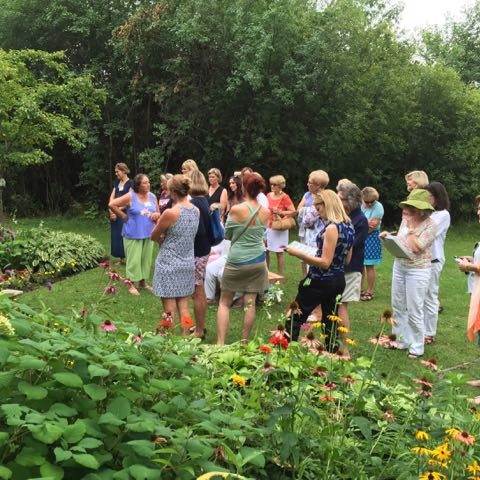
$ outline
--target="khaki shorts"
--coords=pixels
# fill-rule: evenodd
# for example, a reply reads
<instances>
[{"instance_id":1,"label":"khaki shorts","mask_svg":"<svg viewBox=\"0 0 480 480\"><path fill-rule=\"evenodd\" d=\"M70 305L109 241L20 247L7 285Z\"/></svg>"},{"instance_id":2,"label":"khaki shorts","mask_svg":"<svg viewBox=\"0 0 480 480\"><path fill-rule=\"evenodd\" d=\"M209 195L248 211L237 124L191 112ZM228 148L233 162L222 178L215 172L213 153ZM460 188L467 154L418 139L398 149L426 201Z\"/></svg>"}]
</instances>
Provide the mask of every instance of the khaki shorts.
<instances>
[{"instance_id":1,"label":"khaki shorts","mask_svg":"<svg viewBox=\"0 0 480 480\"><path fill-rule=\"evenodd\" d=\"M361 287L361 282L362 274L359 272L349 272L345 274L345 279L346 285L342 297L342 303L356 301L360 301Z\"/></svg>"}]
</instances>

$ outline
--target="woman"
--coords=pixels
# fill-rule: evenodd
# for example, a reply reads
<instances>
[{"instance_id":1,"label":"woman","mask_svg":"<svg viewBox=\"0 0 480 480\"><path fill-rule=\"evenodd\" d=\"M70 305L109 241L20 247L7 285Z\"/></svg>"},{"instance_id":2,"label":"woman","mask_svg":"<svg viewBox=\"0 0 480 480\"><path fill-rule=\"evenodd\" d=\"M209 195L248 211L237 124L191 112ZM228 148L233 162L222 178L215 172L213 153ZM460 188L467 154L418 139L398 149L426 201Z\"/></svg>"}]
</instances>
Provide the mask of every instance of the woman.
<instances>
[{"instance_id":1,"label":"woman","mask_svg":"<svg viewBox=\"0 0 480 480\"><path fill-rule=\"evenodd\" d=\"M375 284L375 267L381 263L382 259L382 248L379 236L381 224L384 214L384 209L382 204L378 201L379 197L378 191L372 187L365 187L362 191L362 201L363 199L362 211L368 221L368 235L365 242L364 269L362 277L362 290L360 298L361 301L371 301L373 298L373 292Z\"/></svg>"},{"instance_id":2,"label":"woman","mask_svg":"<svg viewBox=\"0 0 480 480\"><path fill-rule=\"evenodd\" d=\"M167 186L167 181L174 176L170 173L167 173L160 175L160 185L161 191L158 199L160 212L161 214L166 209L171 207L173 203L170 196Z\"/></svg>"},{"instance_id":3,"label":"woman","mask_svg":"<svg viewBox=\"0 0 480 480\"><path fill-rule=\"evenodd\" d=\"M440 183L434 181L429 184L426 189L430 195L430 203L435 210L430 217L435 223L437 228L435 237L432 248L431 273L429 285L424 305L425 337L425 344L430 344L434 342L436 334L439 310L439 297L438 299L440 277L445 261L444 246L446 235L450 225L450 215L448 210L450 207L448 194L444 186Z\"/></svg>"},{"instance_id":4,"label":"woman","mask_svg":"<svg viewBox=\"0 0 480 480\"><path fill-rule=\"evenodd\" d=\"M196 162L192 159L187 159L182 163L181 170L182 174L185 175L192 171L193 170L199 170L199 169Z\"/></svg>"},{"instance_id":5,"label":"woman","mask_svg":"<svg viewBox=\"0 0 480 480\"><path fill-rule=\"evenodd\" d=\"M132 191L110 202L109 207L115 214L123 219L124 223L122 233L127 258L126 267L126 277L133 282L137 282L140 289L151 291L151 287L145 281L150 275L154 245L150 238L154 225L160 216L157 199L154 194L150 192L150 185L149 178L144 174L140 173L134 177ZM133 295L139 295L137 288L132 284L129 288L129 293Z\"/></svg>"},{"instance_id":6,"label":"woman","mask_svg":"<svg viewBox=\"0 0 480 480\"><path fill-rule=\"evenodd\" d=\"M468 289L471 296L468 318L467 331L467 337L469 341L473 341L478 337L480 346L480 259L480 241L475 246L473 256L469 256L461 257L458 263L459 270L469 274ZM480 195L476 195L475 201L477 210L477 216L480 222ZM480 387L480 380L474 380L467 382L470 386ZM480 404L480 395L470 401L476 404Z\"/></svg>"},{"instance_id":7,"label":"woman","mask_svg":"<svg viewBox=\"0 0 480 480\"><path fill-rule=\"evenodd\" d=\"M255 320L256 306L256 297L268 288L268 275L263 237L270 214L268 210L260 206L256 199L259 192L265 188L265 180L257 173L243 175L243 183L245 199L244 203L233 206L228 217L225 229L225 239L232 240L221 282L221 293L217 315L217 344L225 344L229 321L229 310L233 300L234 292L244 292L244 306L246 304L241 342L247 342Z\"/></svg>"},{"instance_id":8,"label":"woman","mask_svg":"<svg viewBox=\"0 0 480 480\"><path fill-rule=\"evenodd\" d=\"M179 318L189 317L188 297L194 294L195 286L195 275L194 242L195 236L198 229L200 216L199 211L188 199L191 181L186 175L174 175L167 184L171 196L174 202L174 206L163 213L152 232L151 237L153 241L163 241L155 263L155 271L153 281L153 293L161 299L164 313L173 313L178 310ZM186 336L191 325L182 325L182 334Z\"/></svg>"},{"instance_id":9,"label":"woman","mask_svg":"<svg viewBox=\"0 0 480 480\"><path fill-rule=\"evenodd\" d=\"M211 168L208 172L208 180L209 184L208 197L207 197L210 207L214 209L219 207L220 213L220 217L222 218L227 208L227 193L226 189L221 186L222 175L219 169L215 168Z\"/></svg>"},{"instance_id":10,"label":"woman","mask_svg":"<svg viewBox=\"0 0 480 480\"><path fill-rule=\"evenodd\" d=\"M420 189L425 189L428 184L429 184L429 180L427 174L423 171L411 171L405 175L405 179L407 187L407 191L410 192L415 189L419 188Z\"/></svg>"},{"instance_id":11,"label":"woman","mask_svg":"<svg viewBox=\"0 0 480 480\"><path fill-rule=\"evenodd\" d=\"M199 170L193 170L189 175L191 182L189 193L191 197L191 202L199 211L200 215L198 229L194 241L195 281L195 288L193 296L193 300L195 323L195 335L203 339L205 336L205 319L207 307L207 301L204 287L206 268L212 246L210 242L211 235L210 216L210 211L207 198L208 186L204 176Z\"/></svg>"},{"instance_id":12,"label":"woman","mask_svg":"<svg viewBox=\"0 0 480 480\"><path fill-rule=\"evenodd\" d=\"M240 176L232 176L229 180L229 185L227 201L227 207L224 216L224 220L226 221L229 212L233 206L244 202L242 180Z\"/></svg>"},{"instance_id":13,"label":"woman","mask_svg":"<svg viewBox=\"0 0 480 480\"><path fill-rule=\"evenodd\" d=\"M321 225L321 221L319 221L318 213L313 205L313 201L314 195L324 190L329 182L329 177L327 173L322 170L317 170L310 173L307 183L308 190L304 195L297 208L299 229L300 242L310 246L316 246L316 238ZM308 268L306 262L301 262L303 276L306 276Z\"/></svg>"},{"instance_id":14,"label":"woman","mask_svg":"<svg viewBox=\"0 0 480 480\"><path fill-rule=\"evenodd\" d=\"M424 301L428 290L431 268L432 246L436 233L436 224L430 217L433 210L429 200L429 191L422 189L414 189L405 201L399 203L402 210L402 221L396 238L409 254L410 258L395 258L393 269L391 295L393 315L397 323L393 328L393 332L396 336L399 349L408 349L408 358L415 359L423 355L425 330L424 315ZM385 238L389 232L382 232L379 238Z\"/></svg>"},{"instance_id":15,"label":"woman","mask_svg":"<svg viewBox=\"0 0 480 480\"><path fill-rule=\"evenodd\" d=\"M283 190L286 186L286 182L284 176L280 175L270 177L270 183L271 191L267 195L270 213L269 229L267 227L267 267L270 268L270 252L275 252L277 259L277 266L278 274L283 276L284 270L284 248L289 242L289 235L288 230L275 230L272 225L275 218L281 219L287 217L292 217L297 213L291 199Z\"/></svg>"},{"instance_id":16,"label":"woman","mask_svg":"<svg viewBox=\"0 0 480 480\"><path fill-rule=\"evenodd\" d=\"M328 316L336 313L337 296L342 295L345 288L344 266L350 262L354 237L354 229L337 194L331 190L325 190L314 196L313 204L322 220L322 226L317 236L317 252L315 256L305 253L299 249L287 247L285 251L290 255L297 257L310 266L307 275L299 284L296 300L300 310L287 324L286 330L292 333L292 340L297 340L301 325L306 322L311 313L320 305L322 313L322 321L326 327L327 337L331 330L331 321Z\"/></svg>"},{"instance_id":17,"label":"woman","mask_svg":"<svg viewBox=\"0 0 480 480\"><path fill-rule=\"evenodd\" d=\"M111 225L111 256L119 259L118 264L125 264L125 255L122 234L123 221L121 217L118 216L109 208L109 214ZM125 163L117 163L115 166L115 174L117 178L114 183L112 191L110 196L109 203L118 198L128 193L132 185L132 181L128 178L129 169Z\"/></svg>"}]
</instances>

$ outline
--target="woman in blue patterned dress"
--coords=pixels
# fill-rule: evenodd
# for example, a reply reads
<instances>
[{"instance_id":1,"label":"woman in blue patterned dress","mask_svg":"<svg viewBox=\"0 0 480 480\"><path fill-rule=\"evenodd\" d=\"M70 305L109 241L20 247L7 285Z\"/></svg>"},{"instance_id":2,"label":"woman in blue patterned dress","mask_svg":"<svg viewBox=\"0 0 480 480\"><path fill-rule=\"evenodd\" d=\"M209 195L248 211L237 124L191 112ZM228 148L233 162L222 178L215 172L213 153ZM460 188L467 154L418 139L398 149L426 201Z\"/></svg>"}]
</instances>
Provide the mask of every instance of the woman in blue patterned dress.
<instances>
[{"instance_id":1,"label":"woman in blue patterned dress","mask_svg":"<svg viewBox=\"0 0 480 480\"><path fill-rule=\"evenodd\" d=\"M125 264L125 254L122 233L123 223L124 223L121 217L116 215L110 208L109 211L109 216L111 224L111 256L119 259L118 264ZM129 171L128 166L124 163L117 163L115 166L115 174L117 178L114 183L109 202L128 193L132 186L132 182L128 175Z\"/></svg>"},{"instance_id":2,"label":"woman in blue patterned dress","mask_svg":"<svg viewBox=\"0 0 480 480\"><path fill-rule=\"evenodd\" d=\"M337 194L330 189L314 195L313 203L320 217L323 221L322 227L317 236L317 252L315 256L305 253L300 249L287 247L285 251L303 261L310 266L307 276L300 282L296 299L300 313L296 313L287 323L286 332L292 331L292 340L297 340L301 325L306 322L310 314L321 304L322 316L322 322L325 326L327 336L326 341L326 346L336 348L336 346L330 345L329 336L331 331L332 323L328 316L336 313L335 309L338 295L342 295L345 288L344 266L350 262L354 237L354 228Z\"/></svg>"},{"instance_id":3,"label":"woman in blue patterned dress","mask_svg":"<svg viewBox=\"0 0 480 480\"><path fill-rule=\"evenodd\" d=\"M153 293L161 299L164 313L169 313L173 314L177 308L180 319L190 315L189 311L188 298L193 295L195 288L194 240L198 229L200 216L199 211L188 199L188 195L191 181L186 175L175 175L168 181L167 186L174 203L173 207L164 211L151 234L152 241L163 241L156 261L153 282ZM188 335L188 328L182 326L183 335Z\"/></svg>"},{"instance_id":4,"label":"woman in blue patterned dress","mask_svg":"<svg viewBox=\"0 0 480 480\"><path fill-rule=\"evenodd\" d=\"M364 264L365 268L362 278L362 287L366 282L366 289L362 288L362 292L360 298L363 301L369 301L373 299L373 291L375 284L375 266L380 264L382 259L382 248L379 236L381 224L384 214L384 209L382 204L378 201L379 195L376 189L372 187L365 187L362 191L362 198L363 200L362 211L368 221L369 231L365 244Z\"/></svg>"}]
</instances>

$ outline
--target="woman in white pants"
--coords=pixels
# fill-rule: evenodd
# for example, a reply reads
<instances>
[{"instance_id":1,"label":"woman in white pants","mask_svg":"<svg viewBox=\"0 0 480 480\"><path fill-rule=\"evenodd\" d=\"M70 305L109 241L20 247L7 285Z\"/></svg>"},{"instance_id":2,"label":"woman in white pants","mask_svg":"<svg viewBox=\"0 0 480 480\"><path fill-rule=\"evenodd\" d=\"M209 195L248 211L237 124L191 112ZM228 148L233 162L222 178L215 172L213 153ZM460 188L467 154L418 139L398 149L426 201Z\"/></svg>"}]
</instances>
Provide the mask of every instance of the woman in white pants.
<instances>
[{"instance_id":1,"label":"woman in white pants","mask_svg":"<svg viewBox=\"0 0 480 480\"><path fill-rule=\"evenodd\" d=\"M439 288L440 276L445 262L444 245L447 232L450 225L449 202L449 198L445 188L441 183L433 181L425 188L430 194L430 203L435 209L430 218L434 221L437 227L437 232L432 246L431 275L428 289L424 304L425 340L426 345L433 343L436 335L439 309Z\"/></svg>"},{"instance_id":2,"label":"woman in white pants","mask_svg":"<svg viewBox=\"0 0 480 480\"><path fill-rule=\"evenodd\" d=\"M392 302L393 316L397 323L393 328L393 332L396 336L399 349L408 349L408 357L414 359L423 355L425 330L424 319L424 302L430 280L432 244L436 234L436 224L430 217L433 209L429 201L429 191L422 189L414 189L405 201L399 203L402 210L402 221L396 238L410 255L410 259L402 258L395 258L392 277ZM382 232L381 238L385 237L389 232Z\"/></svg>"}]
</instances>

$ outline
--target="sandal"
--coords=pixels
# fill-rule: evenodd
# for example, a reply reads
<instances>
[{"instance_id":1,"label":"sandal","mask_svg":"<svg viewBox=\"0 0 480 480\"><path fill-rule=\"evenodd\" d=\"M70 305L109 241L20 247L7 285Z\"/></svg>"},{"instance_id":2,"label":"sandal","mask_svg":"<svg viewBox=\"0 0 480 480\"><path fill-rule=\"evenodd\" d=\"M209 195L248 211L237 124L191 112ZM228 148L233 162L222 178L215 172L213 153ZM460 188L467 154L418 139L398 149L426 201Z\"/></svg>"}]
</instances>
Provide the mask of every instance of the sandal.
<instances>
[{"instance_id":1,"label":"sandal","mask_svg":"<svg viewBox=\"0 0 480 480\"><path fill-rule=\"evenodd\" d=\"M415 360L423 356L421 355L417 355L412 353L408 353L408 355L407 355L409 359Z\"/></svg>"},{"instance_id":2,"label":"sandal","mask_svg":"<svg viewBox=\"0 0 480 480\"><path fill-rule=\"evenodd\" d=\"M425 336L424 339L424 343L425 345L429 345L435 342L435 337L433 336Z\"/></svg>"},{"instance_id":3,"label":"sandal","mask_svg":"<svg viewBox=\"0 0 480 480\"><path fill-rule=\"evenodd\" d=\"M373 294L372 294L368 292L364 292L364 293L360 295L360 300L363 301L369 301L373 300Z\"/></svg>"},{"instance_id":4,"label":"sandal","mask_svg":"<svg viewBox=\"0 0 480 480\"><path fill-rule=\"evenodd\" d=\"M132 285L132 286L128 288L128 292L132 295L137 296L141 295L140 294L135 286Z\"/></svg>"}]
</instances>

